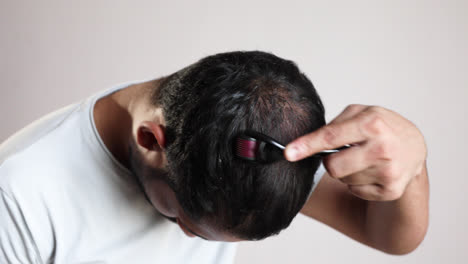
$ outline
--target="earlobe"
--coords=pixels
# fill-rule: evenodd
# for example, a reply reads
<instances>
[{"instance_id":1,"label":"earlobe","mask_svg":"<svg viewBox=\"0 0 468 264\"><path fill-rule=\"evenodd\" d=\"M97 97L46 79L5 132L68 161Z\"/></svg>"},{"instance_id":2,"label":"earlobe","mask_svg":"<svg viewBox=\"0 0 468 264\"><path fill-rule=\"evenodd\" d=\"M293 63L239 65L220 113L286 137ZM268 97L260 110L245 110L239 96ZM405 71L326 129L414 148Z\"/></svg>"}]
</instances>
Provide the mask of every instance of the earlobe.
<instances>
[{"instance_id":1,"label":"earlobe","mask_svg":"<svg viewBox=\"0 0 468 264\"><path fill-rule=\"evenodd\" d=\"M159 124L149 121L144 121L139 127L137 131L137 143L144 148L150 151L160 151L164 149L165 145L165 129L163 125Z\"/></svg>"}]
</instances>

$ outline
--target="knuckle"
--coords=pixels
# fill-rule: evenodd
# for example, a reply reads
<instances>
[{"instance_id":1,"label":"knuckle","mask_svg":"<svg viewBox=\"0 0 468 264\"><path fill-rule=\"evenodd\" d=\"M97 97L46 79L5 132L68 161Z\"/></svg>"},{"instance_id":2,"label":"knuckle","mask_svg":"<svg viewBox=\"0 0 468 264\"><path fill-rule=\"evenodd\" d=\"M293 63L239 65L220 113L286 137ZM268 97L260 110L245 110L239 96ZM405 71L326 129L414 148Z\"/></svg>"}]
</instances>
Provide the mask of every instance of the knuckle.
<instances>
[{"instance_id":1,"label":"knuckle","mask_svg":"<svg viewBox=\"0 0 468 264\"><path fill-rule=\"evenodd\" d=\"M355 112L360 111L363 107L362 105L356 104L350 104L352 105L348 105L345 109L346 112Z\"/></svg>"},{"instance_id":2,"label":"knuckle","mask_svg":"<svg viewBox=\"0 0 468 264\"><path fill-rule=\"evenodd\" d=\"M394 149L395 147L391 144L385 141L382 141L375 145L372 152L372 155L380 159L389 160L393 157Z\"/></svg>"},{"instance_id":3,"label":"knuckle","mask_svg":"<svg viewBox=\"0 0 468 264\"><path fill-rule=\"evenodd\" d=\"M383 186L379 185L378 186L377 184L376 189L374 196L374 200L379 201L384 200L384 198L386 194L386 190Z\"/></svg>"},{"instance_id":4,"label":"knuckle","mask_svg":"<svg viewBox=\"0 0 468 264\"><path fill-rule=\"evenodd\" d=\"M385 110L383 107L377 106L369 106L368 111L376 114L382 114L386 111Z\"/></svg>"},{"instance_id":5,"label":"knuckle","mask_svg":"<svg viewBox=\"0 0 468 264\"><path fill-rule=\"evenodd\" d=\"M371 135L380 135L384 134L387 128L385 123L383 119L380 115L381 114L369 114L369 120L364 124L364 128L367 133Z\"/></svg>"},{"instance_id":6,"label":"knuckle","mask_svg":"<svg viewBox=\"0 0 468 264\"><path fill-rule=\"evenodd\" d=\"M314 141L311 137L310 135L306 135L300 138L300 139L296 141L296 145L295 146L299 151L304 152L308 152L309 149L313 147L313 146L312 142Z\"/></svg>"},{"instance_id":7,"label":"knuckle","mask_svg":"<svg viewBox=\"0 0 468 264\"><path fill-rule=\"evenodd\" d=\"M323 129L323 143L324 143L326 148L333 148L334 144L334 143L339 136L339 133L337 128L332 126L325 126Z\"/></svg>"},{"instance_id":8,"label":"knuckle","mask_svg":"<svg viewBox=\"0 0 468 264\"><path fill-rule=\"evenodd\" d=\"M384 185L389 185L394 184L394 183L398 178L398 174L396 169L395 166L392 166L391 165L384 167L381 171L381 180Z\"/></svg>"},{"instance_id":9,"label":"knuckle","mask_svg":"<svg viewBox=\"0 0 468 264\"><path fill-rule=\"evenodd\" d=\"M316 143L316 139L312 137L307 137L300 141L300 144L298 144L298 148L301 154L304 155L309 155L313 154L314 149L316 149L317 148Z\"/></svg>"},{"instance_id":10,"label":"knuckle","mask_svg":"<svg viewBox=\"0 0 468 264\"><path fill-rule=\"evenodd\" d=\"M361 186L357 186L349 185L348 187L351 192L355 195L363 199L371 201L379 201L383 199L382 196L377 189L380 188L376 186L372 188L369 188L369 186L365 186L366 190Z\"/></svg>"},{"instance_id":11,"label":"knuckle","mask_svg":"<svg viewBox=\"0 0 468 264\"><path fill-rule=\"evenodd\" d=\"M402 196L403 192L403 191L398 185L394 184L393 185L389 185L389 186L383 189L383 191L382 196L383 200L389 200L387 201L396 200L398 199Z\"/></svg>"}]
</instances>

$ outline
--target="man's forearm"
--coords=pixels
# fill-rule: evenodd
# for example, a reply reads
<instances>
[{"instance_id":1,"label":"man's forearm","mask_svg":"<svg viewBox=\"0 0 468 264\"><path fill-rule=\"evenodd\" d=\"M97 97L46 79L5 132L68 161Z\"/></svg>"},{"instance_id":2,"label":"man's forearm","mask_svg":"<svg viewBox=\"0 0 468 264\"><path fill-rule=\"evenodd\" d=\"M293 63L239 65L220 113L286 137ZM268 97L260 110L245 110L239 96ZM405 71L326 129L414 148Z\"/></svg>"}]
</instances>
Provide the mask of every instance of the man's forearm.
<instances>
[{"instance_id":1,"label":"man's forearm","mask_svg":"<svg viewBox=\"0 0 468 264\"><path fill-rule=\"evenodd\" d=\"M428 225L428 212L429 186L426 166L421 174L413 178L407 187L402 197L398 200L387 202L373 202L369 201L367 207L365 228L369 243L382 250L388 253L395 254L405 254L414 250L422 241L426 233Z\"/></svg>"}]
</instances>

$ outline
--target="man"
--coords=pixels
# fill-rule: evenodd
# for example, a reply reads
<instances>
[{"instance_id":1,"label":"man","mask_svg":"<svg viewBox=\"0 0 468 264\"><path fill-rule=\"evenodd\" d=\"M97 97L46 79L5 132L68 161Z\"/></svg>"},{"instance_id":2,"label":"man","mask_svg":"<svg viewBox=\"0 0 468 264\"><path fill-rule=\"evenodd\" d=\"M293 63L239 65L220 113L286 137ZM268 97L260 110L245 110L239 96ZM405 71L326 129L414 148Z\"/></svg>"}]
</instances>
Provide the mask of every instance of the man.
<instances>
[{"instance_id":1,"label":"man","mask_svg":"<svg viewBox=\"0 0 468 264\"><path fill-rule=\"evenodd\" d=\"M233 260L235 244L220 241L258 240L278 233L289 225L299 211L328 225L365 244L392 254L405 254L416 248L426 233L428 218L428 184L425 166L426 149L423 137L416 127L399 115L383 108L355 105L349 107L325 127L323 106L311 83L293 63L263 52L231 52L208 57L167 77L146 82L122 85L48 115L19 132L0 146L0 263L65 263L88 262L117 263L229 263ZM247 129L267 134L288 145L284 153L287 159L270 164L256 164L237 159L233 145L236 135ZM322 150L336 148L350 143L352 147L323 159L327 174L319 167L320 159L314 157L303 159Z\"/></svg>"}]
</instances>

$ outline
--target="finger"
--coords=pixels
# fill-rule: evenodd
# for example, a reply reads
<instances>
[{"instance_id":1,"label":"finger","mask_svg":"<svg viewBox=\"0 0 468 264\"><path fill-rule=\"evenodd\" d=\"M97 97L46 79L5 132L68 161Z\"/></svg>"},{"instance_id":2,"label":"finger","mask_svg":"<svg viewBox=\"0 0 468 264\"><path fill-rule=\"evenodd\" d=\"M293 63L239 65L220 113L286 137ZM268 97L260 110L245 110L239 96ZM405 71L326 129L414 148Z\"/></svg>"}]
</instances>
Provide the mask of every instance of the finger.
<instances>
[{"instance_id":1,"label":"finger","mask_svg":"<svg viewBox=\"0 0 468 264\"><path fill-rule=\"evenodd\" d=\"M361 112L366 110L369 106L354 104L347 106L341 113L330 122L328 123L330 124L342 122L346 120L350 119L355 116Z\"/></svg>"},{"instance_id":2,"label":"finger","mask_svg":"<svg viewBox=\"0 0 468 264\"><path fill-rule=\"evenodd\" d=\"M381 187L377 185L373 184L368 184L370 185L348 185L348 188L351 193L356 196L364 200L373 201L379 201L383 200L381 194Z\"/></svg>"},{"instance_id":3,"label":"finger","mask_svg":"<svg viewBox=\"0 0 468 264\"><path fill-rule=\"evenodd\" d=\"M333 154L328 156L329 157L324 158L323 162L330 176L334 178L341 178L367 170L375 163L376 159L375 155L369 155L369 144L365 143L360 145L354 145L349 148Z\"/></svg>"},{"instance_id":4,"label":"finger","mask_svg":"<svg viewBox=\"0 0 468 264\"><path fill-rule=\"evenodd\" d=\"M347 144L353 144L365 141L367 138L365 134L363 134L360 126L363 121L364 115L358 115L358 116L340 123L329 124L311 133L301 137L288 144L285 151L286 159L290 161L296 161L305 158L323 150L332 149L340 147Z\"/></svg>"},{"instance_id":5,"label":"finger","mask_svg":"<svg viewBox=\"0 0 468 264\"><path fill-rule=\"evenodd\" d=\"M375 177L370 173L368 173L364 171L365 172L349 175L338 179L342 182L348 185L353 185L357 186L362 185L370 185L377 184Z\"/></svg>"}]
</instances>

